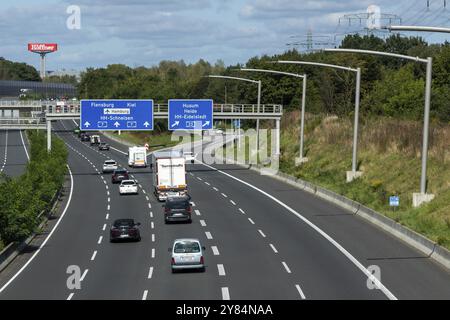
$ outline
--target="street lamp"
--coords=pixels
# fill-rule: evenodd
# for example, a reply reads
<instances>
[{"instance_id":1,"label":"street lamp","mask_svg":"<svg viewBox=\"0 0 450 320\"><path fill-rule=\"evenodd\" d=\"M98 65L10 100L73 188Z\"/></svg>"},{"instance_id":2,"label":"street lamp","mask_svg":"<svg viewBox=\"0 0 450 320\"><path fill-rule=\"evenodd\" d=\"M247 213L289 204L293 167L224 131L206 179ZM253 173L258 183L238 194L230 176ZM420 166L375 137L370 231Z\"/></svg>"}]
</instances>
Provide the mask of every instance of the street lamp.
<instances>
[{"instance_id":1,"label":"street lamp","mask_svg":"<svg viewBox=\"0 0 450 320\"><path fill-rule=\"evenodd\" d=\"M357 153L358 133L359 115L360 95L361 69L329 64L312 62L306 61L290 61L280 60L275 63L286 64L291 64L308 65L315 66L332 68L342 70L354 72L356 73L356 79L355 102L355 106L354 129L353 146L352 163L352 171L347 171L347 182L350 182L362 175L362 171L357 171Z\"/></svg>"},{"instance_id":2,"label":"street lamp","mask_svg":"<svg viewBox=\"0 0 450 320\"><path fill-rule=\"evenodd\" d=\"M261 82L260 80L256 80L245 78L228 76L218 75L209 75L205 77L211 78L228 79L242 81L258 84L257 106L257 111L259 115L260 110L261 94ZM257 119L257 129L256 127L257 135L257 152L259 152L259 119ZM240 138L240 133L239 135L239 140Z\"/></svg>"},{"instance_id":3,"label":"street lamp","mask_svg":"<svg viewBox=\"0 0 450 320\"><path fill-rule=\"evenodd\" d=\"M325 52L357 53L362 54L367 54L392 57L424 63L426 64L426 76L425 95L424 118L423 134L422 157L421 179L420 184L420 193L413 193L413 206L417 207L426 202L430 202L434 198L434 194L426 194L427 166L428 141L429 139L429 122L431 98L432 72L432 58L428 57L427 59L399 54L367 50L349 49L325 49Z\"/></svg>"},{"instance_id":4,"label":"street lamp","mask_svg":"<svg viewBox=\"0 0 450 320\"><path fill-rule=\"evenodd\" d=\"M301 75L301 74L292 73L280 71L261 69L241 68L240 71L251 72L273 73L274 74L291 76L301 78L303 83L302 94L301 118L300 135L300 145L299 158L296 159L295 164L298 165L308 161L308 158L304 157L304 124L305 112L306 98L307 78L306 74Z\"/></svg>"}]
</instances>

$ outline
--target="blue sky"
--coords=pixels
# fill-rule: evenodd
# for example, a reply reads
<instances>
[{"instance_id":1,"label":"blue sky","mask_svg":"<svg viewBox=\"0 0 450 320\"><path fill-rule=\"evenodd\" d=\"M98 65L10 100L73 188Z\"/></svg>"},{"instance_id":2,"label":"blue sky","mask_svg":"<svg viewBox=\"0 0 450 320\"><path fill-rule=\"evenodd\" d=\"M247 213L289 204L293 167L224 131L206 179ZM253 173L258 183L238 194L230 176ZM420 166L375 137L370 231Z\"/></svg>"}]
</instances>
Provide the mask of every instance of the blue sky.
<instances>
[{"instance_id":1,"label":"blue sky","mask_svg":"<svg viewBox=\"0 0 450 320\"><path fill-rule=\"evenodd\" d=\"M244 63L248 58L264 54L280 53L289 48L285 44L295 42L292 36L306 34L309 28L315 34L325 34L330 36L358 30L359 27L338 26L338 18L346 14L364 12L370 4L380 5L382 12L401 15L404 24L414 24L450 26L450 7L444 10L443 0L431 0L431 6L427 9L427 0L370 1L359 0L145 0L0 0L0 35L2 42L1 56L16 61L23 61L38 67L39 60L37 55L27 52L26 47L27 42L56 42L59 46L59 52L48 55L47 70L68 69L82 70L88 67L98 67L113 63L122 63L132 66L149 66L157 64L162 60L183 60L188 63L195 62L202 58L213 63L220 59L227 65L239 62ZM81 30L69 30L66 26L67 15L66 10L69 5L78 5L81 10ZM430 42L440 42L450 37L422 34Z\"/></svg>"}]
</instances>

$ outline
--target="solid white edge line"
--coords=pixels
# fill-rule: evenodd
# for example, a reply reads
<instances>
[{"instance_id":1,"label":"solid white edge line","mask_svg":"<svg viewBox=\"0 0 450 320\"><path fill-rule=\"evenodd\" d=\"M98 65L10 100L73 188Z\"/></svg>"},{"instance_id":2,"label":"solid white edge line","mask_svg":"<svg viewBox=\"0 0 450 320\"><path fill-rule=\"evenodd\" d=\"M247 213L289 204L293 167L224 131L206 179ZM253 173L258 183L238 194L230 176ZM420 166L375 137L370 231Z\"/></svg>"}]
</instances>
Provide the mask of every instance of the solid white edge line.
<instances>
[{"instance_id":1,"label":"solid white edge line","mask_svg":"<svg viewBox=\"0 0 450 320\"><path fill-rule=\"evenodd\" d=\"M303 300L306 299L306 298L300 286L301 285L296 284L295 286L300 295Z\"/></svg>"},{"instance_id":2,"label":"solid white edge line","mask_svg":"<svg viewBox=\"0 0 450 320\"><path fill-rule=\"evenodd\" d=\"M22 130L19 130L21 139L25 152L26 156L29 162L30 159L29 154L26 147L23 137L22 132Z\"/></svg>"},{"instance_id":3,"label":"solid white edge line","mask_svg":"<svg viewBox=\"0 0 450 320\"><path fill-rule=\"evenodd\" d=\"M68 209L72 199L74 182L73 181L73 176L71 171L69 165L66 165L68 169L71 180L71 186L68 201L65 207L63 212L55 225L47 237L44 241L40 246L39 248L32 256L16 274L1 288L0 289L0 293L2 292L17 278L34 259L41 250L46 244L53 234L63 219Z\"/></svg>"},{"instance_id":4,"label":"solid white edge line","mask_svg":"<svg viewBox=\"0 0 450 320\"><path fill-rule=\"evenodd\" d=\"M230 296L228 287L223 287L221 288L222 294L222 299L225 300L230 300Z\"/></svg>"},{"instance_id":5,"label":"solid white edge line","mask_svg":"<svg viewBox=\"0 0 450 320\"><path fill-rule=\"evenodd\" d=\"M317 232L334 246L346 257L369 279L375 282L378 288L391 300L397 300L397 297L380 281L374 277L372 273L366 268L350 253L335 240L321 229L302 215L278 199L266 192L251 184L223 171L217 169L200 161L197 161L201 164L228 177L245 185L259 192L272 200L277 203L296 216L305 223Z\"/></svg>"}]
</instances>

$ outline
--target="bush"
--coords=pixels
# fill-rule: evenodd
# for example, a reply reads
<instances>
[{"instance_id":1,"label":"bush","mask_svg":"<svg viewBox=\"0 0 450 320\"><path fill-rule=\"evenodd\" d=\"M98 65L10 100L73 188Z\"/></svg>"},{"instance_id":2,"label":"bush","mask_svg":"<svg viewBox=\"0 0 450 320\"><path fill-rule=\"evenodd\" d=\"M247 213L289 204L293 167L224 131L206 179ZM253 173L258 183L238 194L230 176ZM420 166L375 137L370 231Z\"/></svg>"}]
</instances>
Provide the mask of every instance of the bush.
<instances>
[{"instance_id":1,"label":"bush","mask_svg":"<svg viewBox=\"0 0 450 320\"><path fill-rule=\"evenodd\" d=\"M30 161L27 166L26 171L22 176L13 179L5 177L0 184L0 206L2 209L0 212L0 240L5 244L15 241L21 241L31 234L35 229L39 222L37 218L41 211L49 209L53 195L62 186L66 172L67 155L67 151L63 142L55 137L53 137L52 151L48 153L46 147L46 135L41 132L29 131L28 135L31 147L30 156Z\"/></svg>"}]
</instances>

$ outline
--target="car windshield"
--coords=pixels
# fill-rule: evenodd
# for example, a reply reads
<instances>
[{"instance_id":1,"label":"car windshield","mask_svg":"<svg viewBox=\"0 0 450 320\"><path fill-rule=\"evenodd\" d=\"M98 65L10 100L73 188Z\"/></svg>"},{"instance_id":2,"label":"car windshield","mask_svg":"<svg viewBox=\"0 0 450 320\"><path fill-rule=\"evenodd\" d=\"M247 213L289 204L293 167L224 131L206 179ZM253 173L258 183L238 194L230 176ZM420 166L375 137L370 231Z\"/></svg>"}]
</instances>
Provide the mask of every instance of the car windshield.
<instances>
[{"instance_id":1,"label":"car windshield","mask_svg":"<svg viewBox=\"0 0 450 320\"><path fill-rule=\"evenodd\" d=\"M200 247L198 243L199 242L184 241L182 242L177 242L174 247L174 253L199 253L200 251Z\"/></svg>"},{"instance_id":2,"label":"car windshield","mask_svg":"<svg viewBox=\"0 0 450 320\"><path fill-rule=\"evenodd\" d=\"M116 220L113 225L115 227L133 227L134 225L134 220L132 219L119 219L121 220Z\"/></svg>"},{"instance_id":3,"label":"car windshield","mask_svg":"<svg viewBox=\"0 0 450 320\"><path fill-rule=\"evenodd\" d=\"M122 185L135 185L135 182L133 181L124 181L123 180Z\"/></svg>"}]
</instances>

